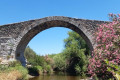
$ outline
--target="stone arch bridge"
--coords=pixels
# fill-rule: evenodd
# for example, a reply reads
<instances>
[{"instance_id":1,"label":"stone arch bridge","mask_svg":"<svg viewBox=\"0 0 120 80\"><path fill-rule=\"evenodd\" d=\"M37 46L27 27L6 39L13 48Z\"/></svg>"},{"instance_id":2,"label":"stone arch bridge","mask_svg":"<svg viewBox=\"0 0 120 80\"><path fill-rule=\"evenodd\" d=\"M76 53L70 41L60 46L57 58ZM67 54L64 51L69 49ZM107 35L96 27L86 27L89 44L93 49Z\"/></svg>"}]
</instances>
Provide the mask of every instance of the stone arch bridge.
<instances>
[{"instance_id":1,"label":"stone arch bridge","mask_svg":"<svg viewBox=\"0 0 120 80\"><path fill-rule=\"evenodd\" d=\"M96 44L95 43L93 39L94 35L93 34L96 30L98 26L96 25L100 24L105 23L104 21L90 20L79 19L67 17L59 16L54 16L52 17L47 17L39 19L33 20L17 23L9 24L0 26L0 57L4 59L10 58L10 60L16 60L14 59L20 60L23 65L25 66L26 62L26 60L24 56L24 51L27 45L32 38L40 32L46 29L53 27L65 27L71 29L81 35L83 38L87 43L91 51L92 51ZM56 35L57 37L57 34Z\"/></svg>"}]
</instances>

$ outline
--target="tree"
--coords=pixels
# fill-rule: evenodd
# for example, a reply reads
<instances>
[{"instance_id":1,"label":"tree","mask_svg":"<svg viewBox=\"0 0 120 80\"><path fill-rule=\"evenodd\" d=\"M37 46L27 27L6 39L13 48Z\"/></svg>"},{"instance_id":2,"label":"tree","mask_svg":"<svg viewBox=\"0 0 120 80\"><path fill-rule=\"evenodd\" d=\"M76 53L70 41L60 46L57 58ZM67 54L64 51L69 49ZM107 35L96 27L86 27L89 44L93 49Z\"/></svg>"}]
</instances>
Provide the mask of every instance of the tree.
<instances>
[{"instance_id":1,"label":"tree","mask_svg":"<svg viewBox=\"0 0 120 80\"><path fill-rule=\"evenodd\" d=\"M80 49L84 49L85 48L86 49L85 52L86 50L85 54L90 54L90 51L84 39L77 33L73 31L69 31L71 32L68 32L69 37L68 38L64 40L65 45L66 49L68 47L76 46L76 48Z\"/></svg>"},{"instance_id":2,"label":"tree","mask_svg":"<svg viewBox=\"0 0 120 80\"><path fill-rule=\"evenodd\" d=\"M27 46L24 52L24 54L27 59L33 58L37 55L36 54L29 46Z\"/></svg>"},{"instance_id":3,"label":"tree","mask_svg":"<svg viewBox=\"0 0 120 80\"><path fill-rule=\"evenodd\" d=\"M72 73L75 72L73 73L78 73L82 75L84 75L84 74L87 70L87 66L88 62L87 55L84 55L86 54L84 53L89 54L89 49L86 43L82 37L78 34L77 33L72 31L73 32L68 32L69 37L68 38L64 40L65 44L65 50L63 52L66 57L67 65L67 71Z\"/></svg>"},{"instance_id":4,"label":"tree","mask_svg":"<svg viewBox=\"0 0 120 80\"><path fill-rule=\"evenodd\" d=\"M43 66L45 61L44 57L36 54L28 45L25 50L24 54L28 62L28 64L30 64L34 66L40 65L38 66Z\"/></svg>"},{"instance_id":5,"label":"tree","mask_svg":"<svg viewBox=\"0 0 120 80\"><path fill-rule=\"evenodd\" d=\"M118 18L113 16L116 16L111 14L111 19L115 21L110 22L112 23L107 23L100 25L97 32L95 33L96 37L95 37L97 45L95 49L94 50L93 54L94 56L90 59L90 63L88 69L89 67L89 74L92 74L92 76L97 75L97 77L101 77L103 79L109 79L110 77L114 77L113 76L112 72L108 71L107 68L110 67L105 61L106 59L111 63L116 65L120 65L120 21L119 23L120 19L120 15L119 14Z\"/></svg>"},{"instance_id":6,"label":"tree","mask_svg":"<svg viewBox=\"0 0 120 80\"><path fill-rule=\"evenodd\" d=\"M54 62L54 66L57 70L64 71L66 70L66 62L65 55L62 53L58 53L60 54L56 54L53 58Z\"/></svg>"}]
</instances>

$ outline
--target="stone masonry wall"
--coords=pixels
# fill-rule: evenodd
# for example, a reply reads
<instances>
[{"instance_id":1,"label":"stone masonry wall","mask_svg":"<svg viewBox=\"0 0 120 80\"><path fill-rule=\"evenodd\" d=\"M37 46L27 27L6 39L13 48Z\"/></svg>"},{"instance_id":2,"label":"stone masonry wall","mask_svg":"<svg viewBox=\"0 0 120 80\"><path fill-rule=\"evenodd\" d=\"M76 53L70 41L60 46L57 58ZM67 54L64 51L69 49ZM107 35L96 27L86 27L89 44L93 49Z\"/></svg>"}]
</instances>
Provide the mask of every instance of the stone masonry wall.
<instances>
[{"instance_id":1,"label":"stone masonry wall","mask_svg":"<svg viewBox=\"0 0 120 80\"><path fill-rule=\"evenodd\" d=\"M20 60L23 64L24 66L25 64L24 51L29 41L36 35L40 32L46 29L53 27L64 27L69 28L77 32L78 33L84 38L92 52L94 46L96 45L93 39L94 35L93 34L96 30L98 26L98 24L107 23L108 23L108 22L92 20L77 19L68 17L58 16L54 16L52 17L47 17L40 19L33 20L17 23L9 24L0 26L0 57L4 59L10 59L8 60L12 59L11 60L17 59ZM56 35L57 37L57 34Z\"/></svg>"}]
</instances>

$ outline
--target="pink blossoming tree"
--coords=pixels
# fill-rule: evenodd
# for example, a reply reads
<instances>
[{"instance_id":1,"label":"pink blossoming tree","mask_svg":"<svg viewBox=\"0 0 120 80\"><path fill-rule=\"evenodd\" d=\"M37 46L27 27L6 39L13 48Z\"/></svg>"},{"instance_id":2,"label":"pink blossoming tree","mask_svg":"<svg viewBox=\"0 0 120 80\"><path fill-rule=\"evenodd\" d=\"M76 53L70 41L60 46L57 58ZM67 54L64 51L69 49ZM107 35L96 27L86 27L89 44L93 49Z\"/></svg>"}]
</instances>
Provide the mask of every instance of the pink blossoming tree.
<instances>
[{"instance_id":1,"label":"pink blossoming tree","mask_svg":"<svg viewBox=\"0 0 120 80\"><path fill-rule=\"evenodd\" d=\"M120 15L118 15L110 14L110 18L112 21L113 22L102 24L103 25L99 25L98 31L95 34L96 37L95 37L97 45L92 54L93 56L90 60L89 59L90 63L88 67L88 71L90 75L91 73L92 77L96 75L98 77L102 79L108 79L112 77L113 77L113 76L112 72L110 72L106 69L110 66L106 64L105 60L107 59L110 63L118 65L120 65Z\"/></svg>"}]
</instances>

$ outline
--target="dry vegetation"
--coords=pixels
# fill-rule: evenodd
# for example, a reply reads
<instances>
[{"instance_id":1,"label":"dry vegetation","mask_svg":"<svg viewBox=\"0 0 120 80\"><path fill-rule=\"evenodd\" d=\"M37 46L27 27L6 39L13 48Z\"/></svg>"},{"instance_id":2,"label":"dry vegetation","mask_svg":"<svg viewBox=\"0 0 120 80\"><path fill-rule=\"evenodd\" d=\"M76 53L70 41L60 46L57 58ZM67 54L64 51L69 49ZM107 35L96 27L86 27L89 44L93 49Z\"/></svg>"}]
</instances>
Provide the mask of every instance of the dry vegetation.
<instances>
[{"instance_id":1,"label":"dry vegetation","mask_svg":"<svg viewBox=\"0 0 120 80\"><path fill-rule=\"evenodd\" d=\"M12 71L3 73L0 73L0 80L16 80L21 79L22 75L19 71L15 70Z\"/></svg>"}]
</instances>

